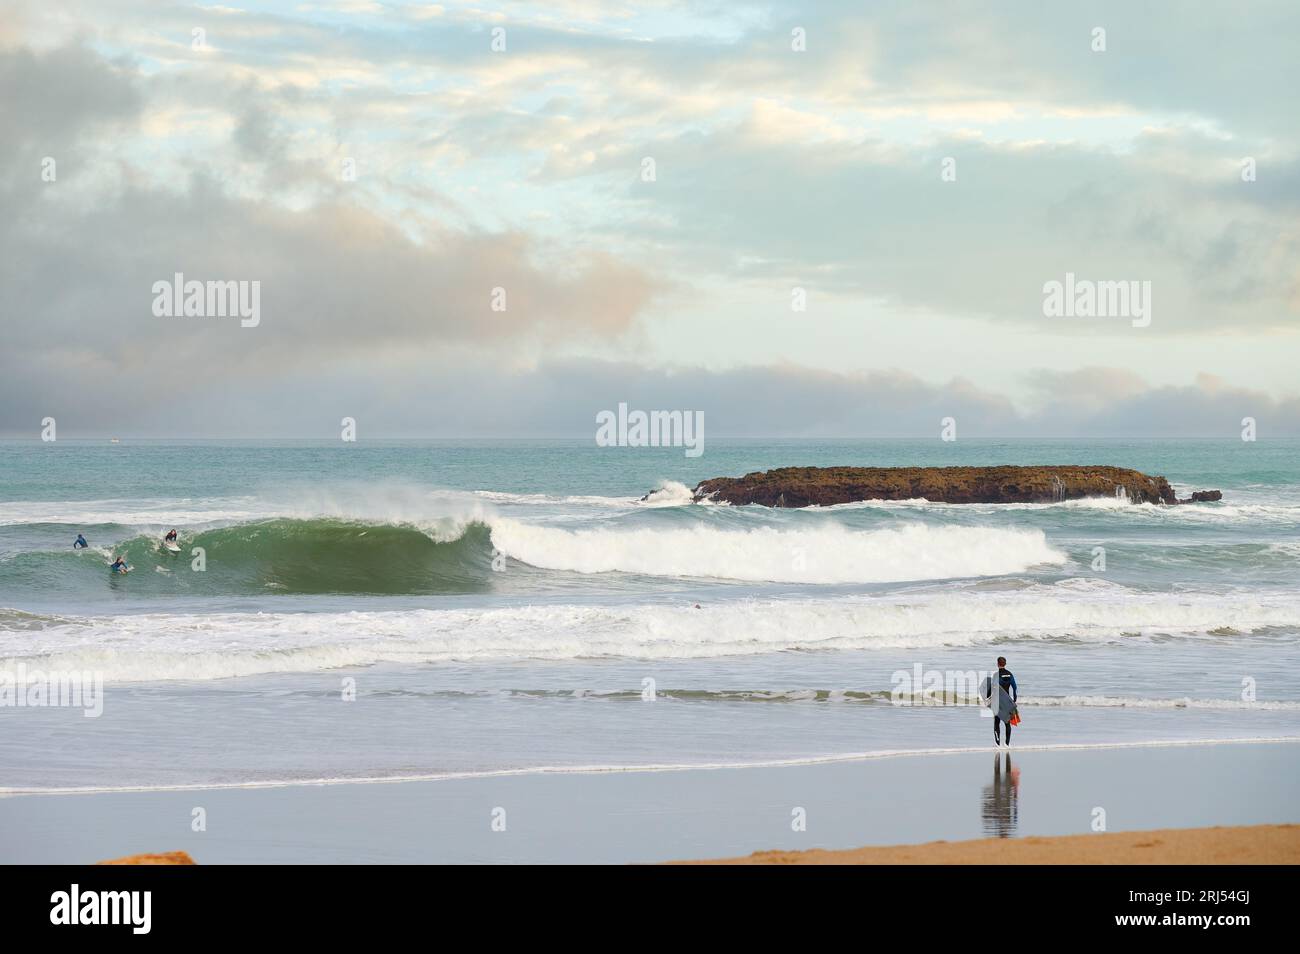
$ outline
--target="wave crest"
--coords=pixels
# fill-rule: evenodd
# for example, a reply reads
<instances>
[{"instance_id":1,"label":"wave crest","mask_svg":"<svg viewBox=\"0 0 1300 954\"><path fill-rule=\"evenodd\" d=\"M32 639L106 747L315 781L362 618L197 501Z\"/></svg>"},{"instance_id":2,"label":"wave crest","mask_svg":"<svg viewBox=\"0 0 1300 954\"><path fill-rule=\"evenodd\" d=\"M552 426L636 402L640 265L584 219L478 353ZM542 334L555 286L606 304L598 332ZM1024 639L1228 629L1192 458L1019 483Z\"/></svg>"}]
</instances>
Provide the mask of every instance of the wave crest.
<instances>
[{"instance_id":1,"label":"wave crest","mask_svg":"<svg viewBox=\"0 0 1300 954\"><path fill-rule=\"evenodd\" d=\"M812 529L787 530L765 527L742 530L699 526L688 528L566 530L501 519L492 524L491 543L502 553L535 567L584 573L623 572L654 576L712 578L744 581L831 584L893 582L1001 575L1021 572L1035 565L1067 563L1067 556L1049 545L1042 530L971 527L933 527L917 523L865 532L835 525Z\"/></svg>"}]
</instances>

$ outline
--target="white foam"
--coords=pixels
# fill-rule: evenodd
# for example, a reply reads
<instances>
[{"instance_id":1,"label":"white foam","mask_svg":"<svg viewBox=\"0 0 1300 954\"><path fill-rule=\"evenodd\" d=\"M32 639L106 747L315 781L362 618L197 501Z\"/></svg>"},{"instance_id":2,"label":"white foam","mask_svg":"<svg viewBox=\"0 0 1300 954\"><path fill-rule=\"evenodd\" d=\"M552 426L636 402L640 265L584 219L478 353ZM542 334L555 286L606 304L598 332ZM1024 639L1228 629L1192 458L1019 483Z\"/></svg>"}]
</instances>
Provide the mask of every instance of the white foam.
<instances>
[{"instance_id":1,"label":"white foam","mask_svg":"<svg viewBox=\"0 0 1300 954\"><path fill-rule=\"evenodd\" d=\"M615 497L596 495L567 495L507 492L483 490L473 491L475 496L496 504L546 507L571 506L604 509L631 510L637 508L653 508L687 506L695 503L692 489L677 481L661 480L655 488L645 495L637 497Z\"/></svg>"},{"instance_id":2,"label":"white foam","mask_svg":"<svg viewBox=\"0 0 1300 954\"><path fill-rule=\"evenodd\" d=\"M1070 638L1085 643L1172 636L1230 639L1267 627L1300 627L1300 598L1115 594L1103 599L1047 585L1013 592L949 592L817 600L740 600L708 604L554 605L360 612L279 613L147 614L75 618L0 613L0 669L15 670L17 662L48 669L99 671L109 681L207 680L270 673L311 671L386 663L411 664L478 660L607 658L680 659L749 655L796 650L906 649L978 646L997 640Z\"/></svg>"},{"instance_id":3,"label":"white foam","mask_svg":"<svg viewBox=\"0 0 1300 954\"><path fill-rule=\"evenodd\" d=\"M570 505L600 508L631 509L639 502L635 497L613 497L593 495L530 494L480 490L473 492L476 497L497 504L536 506L559 506Z\"/></svg>"},{"instance_id":4,"label":"white foam","mask_svg":"<svg viewBox=\"0 0 1300 954\"><path fill-rule=\"evenodd\" d=\"M712 527L566 530L498 518L492 525L491 540L498 551L537 568L593 573L616 571L657 576L826 584L932 580L1017 573L1036 565L1066 563L1066 555L1050 546L1041 530L970 527L933 527L917 523L866 532L835 525L799 530L764 527L743 530Z\"/></svg>"},{"instance_id":5,"label":"white foam","mask_svg":"<svg viewBox=\"0 0 1300 954\"><path fill-rule=\"evenodd\" d=\"M1100 496L1045 503L957 503L935 502L920 498L901 500L866 500L808 509L839 510L864 509L944 511L949 510L970 513L997 513L1013 511L1099 511L1133 520L1153 520L1200 523L1262 522L1300 524L1300 506L1286 503L1254 503L1248 502L1171 505L1148 503L1133 503L1121 498Z\"/></svg>"},{"instance_id":6,"label":"white foam","mask_svg":"<svg viewBox=\"0 0 1300 954\"><path fill-rule=\"evenodd\" d=\"M274 517L302 520L326 519L417 528L437 542L449 542L460 538L471 524L491 522L496 511L490 504L471 493L451 490L430 490L401 483L371 483L302 488L295 492L293 499L274 506Z\"/></svg>"},{"instance_id":7,"label":"white foam","mask_svg":"<svg viewBox=\"0 0 1300 954\"><path fill-rule=\"evenodd\" d=\"M693 490L680 482L664 480L640 502L643 506L652 507L669 507L689 505L694 503L694 495Z\"/></svg>"},{"instance_id":8,"label":"white foam","mask_svg":"<svg viewBox=\"0 0 1300 954\"><path fill-rule=\"evenodd\" d=\"M1205 709L1287 711L1300 709L1300 702L1282 700L1194 699L1189 697L1167 698L1147 698L1115 697L1096 695L1067 695L1058 697L1023 697L1017 703L1032 707L1087 707L1161 709Z\"/></svg>"},{"instance_id":9,"label":"white foam","mask_svg":"<svg viewBox=\"0 0 1300 954\"><path fill-rule=\"evenodd\" d=\"M1061 509L1124 510L1135 506L1126 499L1109 496L1097 496L1062 501L1038 503L982 503L976 504L940 502L931 501L925 498L910 498L899 500L874 499L836 504L821 508L809 508L830 510L875 508L884 509L913 509L917 508L970 510L981 508L989 508L999 510L1040 510Z\"/></svg>"},{"instance_id":10,"label":"white foam","mask_svg":"<svg viewBox=\"0 0 1300 954\"><path fill-rule=\"evenodd\" d=\"M82 526L113 524L151 530L165 525L180 526L214 525L270 518L275 515L275 509L258 503L251 498L230 498L206 501L179 498L166 500L114 499L83 501L21 501L0 503L0 525L42 524L59 524Z\"/></svg>"},{"instance_id":11,"label":"white foam","mask_svg":"<svg viewBox=\"0 0 1300 954\"><path fill-rule=\"evenodd\" d=\"M491 522L496 512L489 503L470 493L455 491L432 491L400 484L382 484L301 488L282 498L227 498L201 502L185 499L108 500L71 502L13 502L0 504L0 525L47 523L82 527L103 524L115 524L132 528L137 534L154 535L169 527L185 527L192 531L279 519L300 520L328 519L415 528L439 543L459 539L471 524Z\"/></svg>"}]
</instances>

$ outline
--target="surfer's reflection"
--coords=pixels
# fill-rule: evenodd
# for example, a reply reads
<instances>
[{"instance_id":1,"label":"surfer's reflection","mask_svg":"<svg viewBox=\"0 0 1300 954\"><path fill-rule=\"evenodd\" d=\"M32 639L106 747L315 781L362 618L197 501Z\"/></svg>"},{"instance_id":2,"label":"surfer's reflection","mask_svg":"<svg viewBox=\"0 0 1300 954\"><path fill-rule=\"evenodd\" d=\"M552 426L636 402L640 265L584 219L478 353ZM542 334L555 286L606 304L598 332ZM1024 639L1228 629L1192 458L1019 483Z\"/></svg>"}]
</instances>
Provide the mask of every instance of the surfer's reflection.
<instances>
[{"instance_id":1,"label":"surfer's reflection","mask_svg":"<svg viewBox=\"0 0 1300 954\"><path fill-rule=\"evenodd\" d=\"M981 809L984 833L988 836L1003 838L1014 836L1018 822L1018 791L1021 771L1013 766L1009 752L995 754L993 780L983 791Z\"/></svg>"}]
</instances>

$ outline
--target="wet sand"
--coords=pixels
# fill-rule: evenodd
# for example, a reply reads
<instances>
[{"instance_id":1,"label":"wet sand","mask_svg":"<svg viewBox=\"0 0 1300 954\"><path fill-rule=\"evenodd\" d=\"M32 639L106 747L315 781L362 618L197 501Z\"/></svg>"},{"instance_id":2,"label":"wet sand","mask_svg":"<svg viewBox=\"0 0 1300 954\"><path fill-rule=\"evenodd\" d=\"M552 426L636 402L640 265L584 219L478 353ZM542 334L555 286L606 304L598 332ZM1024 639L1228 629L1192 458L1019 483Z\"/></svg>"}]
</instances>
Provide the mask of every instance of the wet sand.
<instances>
[{"instance_id":1,"label":"wet sand","mask_svg":"<svg viewBox=\"0 0 1300 954\"><path fill-rule=\"evenodd\" d=\"M798 852L871 846L919 845L923 848L877 848L881 860L923 850L936 859L948 852L1041 852L1060 836L1081 836L1072 843L1096 852L1129 835L1094 835L1091 825L1104 811L1108 832L1203 829L1213 826L1274 826L1300 823L1300 743L1225 743L901 756L780 767L688 768L682 770L578 771L386 782L12 795L0 798L0 863L86 863L150 852L186 851L200 865L231 863L652 863L685 859L742 858L758 851ZM1129 849L1143 858L1176 843L1160 834L1161 845ZM1210 839L1186 850L1208 857L1218 850ZM1130 857L1115 852L1106 861Z\"/></svg>"}]
</instances>

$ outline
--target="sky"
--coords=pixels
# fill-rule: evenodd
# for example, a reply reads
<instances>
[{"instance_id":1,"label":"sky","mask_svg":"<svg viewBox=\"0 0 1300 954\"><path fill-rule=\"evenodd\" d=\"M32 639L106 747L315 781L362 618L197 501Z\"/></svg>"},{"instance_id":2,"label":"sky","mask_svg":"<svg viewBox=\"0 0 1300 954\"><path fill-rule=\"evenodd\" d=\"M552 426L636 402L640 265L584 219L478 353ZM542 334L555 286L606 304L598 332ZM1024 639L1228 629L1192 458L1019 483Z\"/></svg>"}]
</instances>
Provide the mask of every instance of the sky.
<instances>
[{"instance_id":1,"label":"sky","mask_svg":"<svg viewBox=\"0 0 1300 954\"><path fill-rule=\"evenodd\" d=\"M961 437L1235 437L1251 416L1261 437L1300 437L1300 12L1295 2L1187 3L896 2L790 3L553 0L545 3L421 4L377 0L200 4L122 0L0 0L0 436L36 437L51 416L61 437L329 437L351 416L363 437L591 436L598 412L618 407L702 411L711 436L932 437L951 416ZM258 282L258 320L158 314L156 282ZM1045 286L1068 278L1145 289L1146 316L1047 315Z\"/></svg>"}]
</instances>

